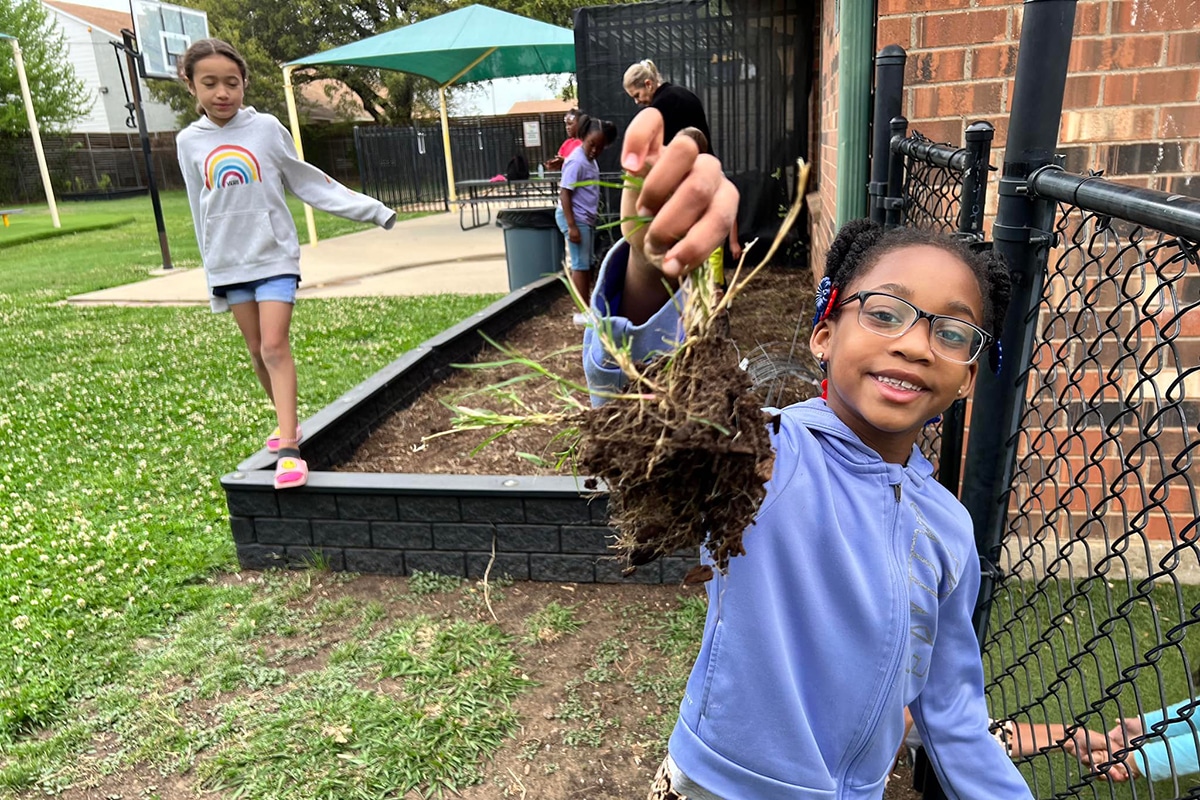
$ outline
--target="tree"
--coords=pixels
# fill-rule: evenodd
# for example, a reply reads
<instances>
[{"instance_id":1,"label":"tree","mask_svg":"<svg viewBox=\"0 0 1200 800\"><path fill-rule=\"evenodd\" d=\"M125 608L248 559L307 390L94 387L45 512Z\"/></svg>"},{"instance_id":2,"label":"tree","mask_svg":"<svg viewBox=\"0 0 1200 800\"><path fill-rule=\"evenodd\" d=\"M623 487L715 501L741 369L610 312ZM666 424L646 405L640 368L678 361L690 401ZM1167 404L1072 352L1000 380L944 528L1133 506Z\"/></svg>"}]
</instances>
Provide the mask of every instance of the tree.
<instances>
[{"instance_id":1,"label":"tree","mask_svg":"<svg viewBox=\"0 0 1200 800\"><path fill-rule=\"evenodd\" d=\"M50 13L39 0L6 0L0 3L0 31L15 37L19 40L33 103L39 126L51 132L64 129L88 113L94 101L73 69L63 31L51 17ZM8 40L0 40L0 134L17 135L28 131L28 122L21 96L18 76Z\"/></svg>"},{"instance_id":2,"label":"tree","mask_svg":"<svg viewBox=\"0 0 1200 800\"><path fill-rule=\"evenodd\" d=\"M290 60L382 33L472 4L475 0L184 0L185 4L208 11L211 34L232 43L248 61L251 74L245 103L281 116L286 114L280 66ZM437 109L437 87L432 81L408 74L357 67L325 66L292 74L295 85L325 78L339 79L361 100L364 108L380 124L406 125L424 109ZM607 4L615 0L489 0L489 5L501 10L570 27L575 6ZM183 113L183 120L194 119L194 102L180 85L152 84L152 93ZM454 90L447 92L451 109L455 104Z\"/></svg>"}]
</instances>

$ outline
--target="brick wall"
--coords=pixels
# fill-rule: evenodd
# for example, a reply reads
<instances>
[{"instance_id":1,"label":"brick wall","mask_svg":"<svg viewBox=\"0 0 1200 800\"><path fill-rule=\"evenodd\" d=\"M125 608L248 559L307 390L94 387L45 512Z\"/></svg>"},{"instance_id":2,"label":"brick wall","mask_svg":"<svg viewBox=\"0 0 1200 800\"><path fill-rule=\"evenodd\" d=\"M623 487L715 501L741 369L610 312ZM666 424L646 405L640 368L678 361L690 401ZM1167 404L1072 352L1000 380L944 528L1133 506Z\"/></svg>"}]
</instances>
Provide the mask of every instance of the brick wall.
<instances>
[{"instance_id":1,"label":"brick wall","mask_svg":"<svg viewBox=\"0 0 1200 800\"><path fill-rule=\"evenodd\" d=\"M1083 0L1078 3L1059 144L1069 170L1103 169L1106 175L1134 185L1200 197L1200 133L1200 30L1200 0ZM1004 0L880 0L876 51L889 43L903 46L908 54L903 110L912 128L939 142L962 143L962 132L969 122L984 118L996 126L992 163L1002 164L1023 10L1020 4ZM821 96L822 178L819 189L820 224L813 224L814 264L823 259L834 216L834 172L824 171L836 158L836 39L832 2L823 3ZM995 191L989 193L989 210L995 212Z\"/></svg>"},{"instance_id":2,"label":"brick wall","mask_svg":"<svg viewBox=\"0 0 1200 800\"><path fill-rule=\"evenodd\" d=\"M817 145L814 152L813 171L810 178L817 190L810 194L808 204L811 223L811 261L815 280L819 280L824 267L824 258L834 234L836 222L837 98L840 32L835 31L836 0L822 0L820 34L820 73L817 77L819 123L817 127Z\"/></svg>"}]
</instances>

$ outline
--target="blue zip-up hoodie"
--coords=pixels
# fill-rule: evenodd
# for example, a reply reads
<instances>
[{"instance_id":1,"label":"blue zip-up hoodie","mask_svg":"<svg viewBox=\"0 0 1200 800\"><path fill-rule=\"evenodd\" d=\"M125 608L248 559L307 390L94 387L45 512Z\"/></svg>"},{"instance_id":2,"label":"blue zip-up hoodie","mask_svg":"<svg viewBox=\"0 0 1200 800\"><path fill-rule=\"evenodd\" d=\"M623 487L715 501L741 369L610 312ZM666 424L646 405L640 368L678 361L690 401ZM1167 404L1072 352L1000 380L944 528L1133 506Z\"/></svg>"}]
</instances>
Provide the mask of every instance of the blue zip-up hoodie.
<instances>
[{"instance_id":1,"label":"blue zip-up hoodie","mask_svg":"<svg viewBox=\"0 0 1200 800\"><path fill-rule=\"evenodd\" d=\"M819 399L784 408L772 438L777 460L755 524L745 533L746 554L731 560L726 575L717 574L707 585L709 604L701 650L691 674L668 749L677 766L692 781L714 795L733 800L878 800L903 735L903 708L908 704L948 797L958 800L1003 800L1032 797L1023 779L989 732L981 661L971 618L981 578L969 515L953 495L932 478L932 467L915 446L906 466L884 462ZM668 303L643 327L613 317L613 329L633 343L635 356L659 349L678 326L677 303ZM604 262L593 302L594 313L603 316L619 302L628 248L619 244ZM584 357L591 386L617 389L621 380L600 352L594 336L586 336Z\"/></svg>"}]
</instances>

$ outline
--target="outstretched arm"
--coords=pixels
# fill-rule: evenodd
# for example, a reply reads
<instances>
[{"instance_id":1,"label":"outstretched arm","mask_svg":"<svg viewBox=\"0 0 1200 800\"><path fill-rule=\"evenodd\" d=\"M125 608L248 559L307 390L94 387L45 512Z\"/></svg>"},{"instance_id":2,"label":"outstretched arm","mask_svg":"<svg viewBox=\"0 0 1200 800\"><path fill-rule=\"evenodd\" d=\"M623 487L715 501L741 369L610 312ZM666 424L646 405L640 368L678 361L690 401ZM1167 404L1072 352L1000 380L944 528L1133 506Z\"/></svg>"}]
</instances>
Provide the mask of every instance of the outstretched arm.
<instances>
[{"instance_id":1,"label":"outstretched arm","mask_svg":"<svg viewBox=\"0 0 1200 800\"><path fill-rule=\"evenodd\" d=\"M281 139L279 168L286 188L309 205L340 217L361 222L369 222L388 229L394 226L397 213L375 199L351 190L331 178L318 168L298 158L291 135L281 124L275 123Z\"/></svg>"}]
</instances>

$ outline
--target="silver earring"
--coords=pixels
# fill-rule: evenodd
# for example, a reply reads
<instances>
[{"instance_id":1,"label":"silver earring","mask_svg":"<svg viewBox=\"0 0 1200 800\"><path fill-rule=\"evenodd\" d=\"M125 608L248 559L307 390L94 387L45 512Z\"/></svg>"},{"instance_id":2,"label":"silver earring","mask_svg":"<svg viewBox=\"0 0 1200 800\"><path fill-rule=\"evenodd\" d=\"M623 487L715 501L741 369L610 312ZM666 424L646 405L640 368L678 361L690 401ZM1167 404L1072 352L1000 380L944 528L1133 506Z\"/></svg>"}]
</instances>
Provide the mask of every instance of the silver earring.
<instances>
[{"instance_id":1,"label":"silver earring","mask_svg":"<svg viewBox=\"0 0 1200 800\"><path fill-rule=\"evenodd\" d=\"M962 387L959 387L956 392L956 396L961 396L963 392L963 391Z\"/></svg>"}]
</instances>

